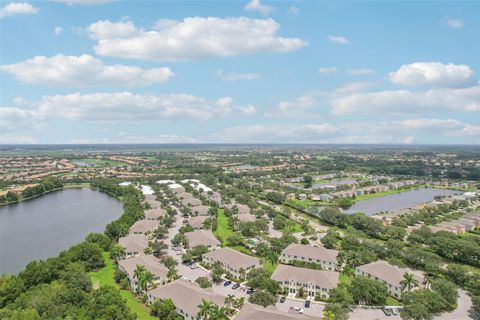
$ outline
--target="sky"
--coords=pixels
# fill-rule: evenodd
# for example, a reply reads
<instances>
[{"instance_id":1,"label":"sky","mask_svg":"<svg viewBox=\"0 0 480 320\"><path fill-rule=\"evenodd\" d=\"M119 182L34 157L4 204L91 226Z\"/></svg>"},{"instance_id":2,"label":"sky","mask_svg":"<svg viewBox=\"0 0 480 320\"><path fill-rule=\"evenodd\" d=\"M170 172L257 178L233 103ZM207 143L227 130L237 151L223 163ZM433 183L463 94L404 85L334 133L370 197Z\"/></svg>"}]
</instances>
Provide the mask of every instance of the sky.
<instances>
[{"instance_id":1,"label":"sky","mask_svg":"<svg viewBox=\"0 0 480 320\"><path fill-rule=\"evenodd\" d=\"M309 143L480 144L480 2L416 1L358 1L354 2L300 1L148 1L68 0L13 2L1 0L0 16L0 144L145 143Z\"/></svg>"}]
</instances>

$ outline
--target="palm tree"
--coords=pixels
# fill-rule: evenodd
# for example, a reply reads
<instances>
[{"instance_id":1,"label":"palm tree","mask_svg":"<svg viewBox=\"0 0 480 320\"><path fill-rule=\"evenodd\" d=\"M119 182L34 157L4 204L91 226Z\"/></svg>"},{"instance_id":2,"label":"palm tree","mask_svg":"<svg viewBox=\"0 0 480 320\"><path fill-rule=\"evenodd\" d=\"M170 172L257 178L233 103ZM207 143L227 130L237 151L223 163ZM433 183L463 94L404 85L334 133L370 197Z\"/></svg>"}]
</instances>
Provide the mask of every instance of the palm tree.
<instances>
[{"instance_id":1,"label":"palm tree","mask_svg":"<svg viewBox=\"0 0 480 320\"><path fill-rule=\"evenodd\" d=\"M232 294L228 294L225 298L225 299L224 303L229 307L231 307L235 301L235 296Z\"/></svg>"},{"instance_id":2,"label":"palm tree","mask_svg":"<svg viewBox=\"0 0 480 320\"><path fill-rule=\"evenodd\" d=\"M200 305L196 306L200 309L197 314L197 319L208 319L209 313L211 311L212 307L213 306L211 302L204 299L202 299L202 303Z\"/></svg>"},{"instance_id":3,"label":"palm tree","mask_svg":"<svg viewBox=\"0 0 480 320\"><path fill-rule=\"evenodd\" d=\"M237 299L234 304L234 307L238 309L242 307L244 305L245 301L245 297L240 297L242 298Z\"/></svg>"},{"instance_id":4,"label":"palm tree","mask_svg":"<svg viewBox=\"0 0 480 320\"><path fill-rule=\"evenodd\" d=\"M216 305L214 305L214 306L210 312L209 311L209 315L208 319L211 320L227 320L229 319L227 315L227 308L223 307L219 307Z\"/></svg>"},{"instance_id":5,"label":"palm tree","mask_svg":"<svg viewBox=\"0 0 480 320\"><path fill-rule=\"evenodd\" d=\"M277 252L272 251L268 252L268 253L266 257L267 261L271 262L274 266L277 263L278 259L278 254L276 253Z\"/></svg>"},{"instance_id":6,"label":"palm tree","mask_svg":"<svg viewBox=\"0 0 480 320\"><path fill-rule=\"evenodd\" d=\"M430 289L432 281L432 280L429 276L425 276L423 282L423 286L424 284L425 288Z\"/></svg>"},{"instance_id":7,"label":"palm tree","mask_svg":"<svg viewBox=\"0 0 480 320\"><path fill-rule=\"evenodd\" d=\"M114 244L110 249L110 258L114 260L115 263L119 262L117 261L124 258L126 253L125 254L125 249L121 246L117 244Z\"/></svg>"},{"instance_id":8,"label":"palm tree","mask_svg":"<svg viewBox=\"0 0 480 320\"><path fill-rule=\"evenodd\" d=\"M240 280L244 281L243 280L245 279L246 275L246 270L244 268L240 268L239 270L239 274Z\"/></svg>"},{"instance_id":9,"label":"palm tree","mask_svg":"<svg viewBox=\"0 0 480 320\"><path fill-rule=\"evenodd\" d=\"M173 268L172 268L168 270L167 277L170 281L173 280L175 280L178 276L177 271Z\"/></svg>"},{"instance_id":10,"label":"palm tree","mask_svg":"<svg viewBox=\"0 0 480 320\"><path fill-rule=\"evenodd\" d=\"M141 291L140 283L140 279L144 276L142 275L147 272L145 266L137 264L135 269L134 272L134 279L137 279L137 290L140 291Z\"/></svg>"},{"instance_id":11,"label":"palm tree","mask_svg":"<svg viewBox=\"0 0 480 320\"><path fill-rule=\"evenodd\" d=\"M142 274L140 279L139 280L139 286L141 290L141 291L146 292L150 284L153 284L154 279L154 275L149 271L147 271Z\"/></svg>"},{"instance_id":12,"label":"palm tree","mask_svg":"<svg viewBox=\"0 0 480 320\"><path fill-rule=\"evenodd\" d=\"M411 290L411 288L418 286L418 281L415 277L414 274L410 272L406 272L403 277L403 279L400 283L401 285L402 291L409 290L407 291Z\"/></svg>"}]
</instances>

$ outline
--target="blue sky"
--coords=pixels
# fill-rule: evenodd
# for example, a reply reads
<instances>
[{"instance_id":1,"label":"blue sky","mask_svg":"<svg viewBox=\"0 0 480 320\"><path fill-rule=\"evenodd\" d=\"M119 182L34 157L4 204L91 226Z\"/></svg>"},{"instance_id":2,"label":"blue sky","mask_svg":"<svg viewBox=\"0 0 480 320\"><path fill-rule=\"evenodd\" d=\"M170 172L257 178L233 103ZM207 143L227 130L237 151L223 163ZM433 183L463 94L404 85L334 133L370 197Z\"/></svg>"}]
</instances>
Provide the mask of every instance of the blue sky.
<instances>
[{"instance_id":1,"label":"blue sky","mask_svg":"<svg viewBox=\"0 0 480 320\"><path fill-rule=\"evenodd\" d=\"M225 1L140 1L56 0L58 1L1 2L0 143L177 143L181 142L236 143L391 143L478 144L480 140L480 4L476 2L405 2Z\"/></svg>"}]
</instances>

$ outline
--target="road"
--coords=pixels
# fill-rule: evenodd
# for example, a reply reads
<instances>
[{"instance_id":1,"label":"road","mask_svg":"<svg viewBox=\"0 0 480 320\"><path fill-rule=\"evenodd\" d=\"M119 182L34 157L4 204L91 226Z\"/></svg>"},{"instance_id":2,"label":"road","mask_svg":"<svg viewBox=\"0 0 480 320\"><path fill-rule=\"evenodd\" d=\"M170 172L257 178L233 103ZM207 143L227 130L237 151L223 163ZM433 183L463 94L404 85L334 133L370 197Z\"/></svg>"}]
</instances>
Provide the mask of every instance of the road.
<instances>
[{"instance_id":1,"label":"road","mask_svg":"<svg viewBox=\"0 0 480 320\"><path fill-rule=\"evenodd\" d=\"M473 316L472 302L470 297L464 290L460 289L459 291L459 295L457 303L457 308L453 311L449 313L445 313L435 317L435 320L454 320L465 319L463 320L475 319Z\"/></svg>"}]
</instances>

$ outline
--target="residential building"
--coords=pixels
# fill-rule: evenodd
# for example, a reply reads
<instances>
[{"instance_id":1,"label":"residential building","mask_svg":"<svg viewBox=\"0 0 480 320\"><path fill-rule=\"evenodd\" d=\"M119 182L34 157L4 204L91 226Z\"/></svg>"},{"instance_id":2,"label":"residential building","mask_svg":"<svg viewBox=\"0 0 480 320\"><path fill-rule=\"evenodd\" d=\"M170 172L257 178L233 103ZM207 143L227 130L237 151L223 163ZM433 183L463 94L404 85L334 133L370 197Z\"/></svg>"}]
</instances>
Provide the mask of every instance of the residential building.
<instances>
[{"instance_id":1,"label":"residential building","mask_svg":"<svg viewBox=\"0 0 480 320\"><path fill-rule=\"evenodd\" d=\"M201 245L203 245L207 247L212 250L218 249L221 245L220 241L216 238L210 230L196 230L191 232L185 233L185 235L188 241L189 247L192 248Z\"/></svg>"},{"instance_id":2,"label":"residential building","mask_svg":"<svg viewBox=\"0 0 480 320\"><path fill-rule=\"evenodd\" d=\"M216 262L220 263L220 264L225 271L233 275L234 277L239 278L253 269L262 266L259 259L239 252L226 247L221 249L209 252L203 255L202 256L202 262L212 264Z\"/></svg>"},{"instance_id":3,"label":"residential building","mask_svg":"<svg viewBox=\"0 0 480 320\"><path fill-rule=\"evenodd\" d=\"M137 221L130 227L129 232L130 234L139 235L145 235L152 232L158 227L159 223L158 221L154 220L149 220L143 219L145 220L139 220Z\"/></svg>"},{"instance_id":4,"label":"residential building","mask_svg":"<svg viewBox=\"0 0 480 320\"><path fill-rule=\"evenodd\" d=\"M167 299L171 299L176 307L176 311L186 320L196 320L199 307L204 299L213 303L219 306L223 306L224 304L225 297L214 293L211 288L203 289L191 282L180 279L169 283L164 286L149 291L147 295L149 304L158 299L162 300Z\"/></svg>"},{"instance_id":5,"label":"residential building","mask_svg":"<svg viewBox=\"0 0 480 320\"><path fill-rule=\"evenodd\" d=\"M148 236L138 235L127 235L127 236L119 238L119 245L123 247L124 248L126 257L134 257L140 255L138 254L143 254L144 249L147 248L148 244Z\"/></svg>"},{"instance_id":6,"label":"residential building","mask_svg":"<svg viewBox=\"0 0 480 320\"><path fill-rule=\"evenodd\" d=\"M324 270L328 270L333 271L337 269L337 261L338 251L315 246L298 244L291 244L282 251L280 257L280 261L288 263L294 260L306 262L315 263L321 265Z\"/></svg>"},{"instance_id":7,"label":"residential building","mask_svg":"<svg viewBox=\"0 0 480 320\"><path fill-rule=\"evenodd\" d=\"M193 206L191 209L193 214L205 216L209 214L209 207L203 205L199 205L197 206Z\"/></svg>"},{"instance_id":8,"label":"residential building","mask_svg":"<svg viewBox=\"0 0 480 320\"><path fill-rule=\"evenodd\" d=\"M208 216L195 216L190 218L188 224L192 226L195 229L203 229L204 227L204 223L208 218Z\"/></svg>"},{"instance_id":9,"label":"residential building","mask_svg":"<svg viewBox=\"0 0 480 320\"><path fill-rule=\"evenodd\" d=\"M279 264L273 273L271 278L279 283L281 287L286 288L289 296L296 296L302 289L306 297L312 299L317 295L323 298L328 298L330 290L337 287L339 280L339 273L335 271L324 271L320 270L296 267L288 265Z\"/></svg>"},{"instance_id":10,"label":"residential building","mask_svg":"<svg viewBox=\"0 0 480 320\"><path fill-rule=\"evenodd\" d=\"M160 208L155 208L157 209L148 209L144 211L145 217L146 220L150 220L155 221L162 217L166 215L166 211L165 210Z\"/></svg>"},{"instance_id":11,"label":"residential building","mask_svg":"<svg viewBox=\"0 0 480 320\"><path fill-rule=\"evenodd\" d=\"M404 275L407 273L412 273L417 281L419 287L424 287L424 277L423 273L407 268L401 268L382 260L374 262L354 268L356 269L355 274L365 276L384 283L387 287L389 292L393 297L397 298L401 298L402 289L402 285L401 283L404 279Z\"/></svg>"},{"instance_id":12,"label":"residential building","mask_svg":"<svg viewBox=\"0 0 480 320\"><path fill-rule=\"evenodd\" d=\"M245 303L245 304L235 317L235 320L296 320L298 319L303 320L318 319L320 318L314 318L307 315L303 315L294 310L290 310L287 312L282 312L271 306L265 308L261 306L249 303Z\"/></svg>"},{"instance_id":13,"label":"residential building","mask_svg":"<svg viewBox=\"0 0 480 320\"><path fill-rule=\"evenodd\" d=\"M129 279L131 287L136 292L138 284L138 279L134 276L137 265L145 266L145 269L153 274L153 281L154 285L164 285L168 282L167 273L168 275L168 270L158 259L151 255L142 255L144 254L131 258L124 259L118 261L118 265L120 269L124 271L127 275Z\"/></svg>"}]
</instances>

